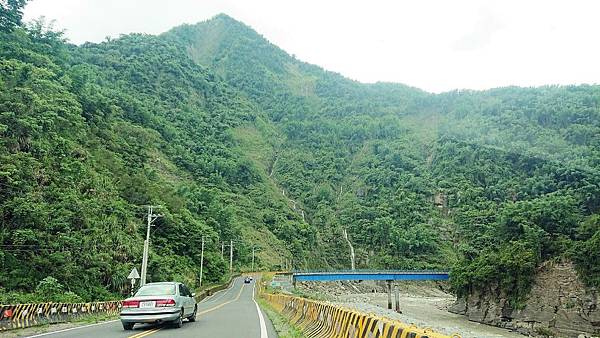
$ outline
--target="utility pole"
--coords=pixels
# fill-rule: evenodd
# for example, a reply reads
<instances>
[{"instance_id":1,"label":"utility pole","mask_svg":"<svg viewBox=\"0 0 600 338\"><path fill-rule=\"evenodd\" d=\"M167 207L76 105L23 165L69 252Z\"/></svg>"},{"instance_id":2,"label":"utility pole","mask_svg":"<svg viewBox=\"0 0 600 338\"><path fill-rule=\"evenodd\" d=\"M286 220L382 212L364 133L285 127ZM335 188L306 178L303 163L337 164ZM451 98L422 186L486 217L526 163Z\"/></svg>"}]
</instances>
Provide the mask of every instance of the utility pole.
<instances>
[{"instance_id":1,"label":"utility pole","mask_svg":"<svg viewBox=\"0 0 600 338\"><path fill-rule=\"evenodd\" d=\"M252 263L251 268L252 272L254 272L254 268L255 256L255 248L253 245L252 252Z\"/></svg>"},{"instance_id":2,"label":"utility pole","mask_svg":"<svg viewBox=\"0 0 600 338\"><path fill-rule=\"evenodd\" d=\"M146 285L147 268L149 251L150 229L153 223L157 218L162 217L162 215L153 213L153 209L161 206L148 206L147 223L147 228L146 239L144 243L144 247L142 265L141 277L140 286Z\"/></svg>"},{"instance_id":3,"label":"utility pole","mask_svg":"<svg viewBox=\"0 0 600 338\"><path fill-rule=\"evenodd\" d=\"M231 274L233 270L232 266L233 258L233 240L230 240L230 272Z\"/></svg>"},{"instance_id":4,"label":"utility pole","mask_svg":"<svg viewBox=\"0 0 600 338\"><path fill-rule=\"evenodd\" d=\"M258 248L255 246L253 246L252 249L252 267L251 269L254 273L255 269L254 271L255 255L255 251L257 251L256 249L259 249L258 252L259 250L260 252L260 248Z\"/></svg>"},{"instance_id":5,"label":"utility pole","mask_svg":"<svg viewBox=\"0 0 600 338\"><path fill-rule=\"evenodd\" d=\"M229 256L229 263L230 273L234 272L233 271L233 249L234 241L235 240L231 239L229 244L225 244L225 242L222 242L222 258L224 255L224 248L227 246L229 246L230 250ZM236 240L235 242L238 243L240 242Z\"/></svg>"},{"instance_id":6,"label":"utility pole","mask_svg":"<svg viewBox=\"0 0 600 338\"><path fill-rule=\"evenodd\" d=\"M200 277L199 284L200 288L202 286L203 272L203 264L204 250L204 246L205 242L204 240L205 236L202 236L201 251L201 258L200 273Z\"/></svg>"}]
</instances>

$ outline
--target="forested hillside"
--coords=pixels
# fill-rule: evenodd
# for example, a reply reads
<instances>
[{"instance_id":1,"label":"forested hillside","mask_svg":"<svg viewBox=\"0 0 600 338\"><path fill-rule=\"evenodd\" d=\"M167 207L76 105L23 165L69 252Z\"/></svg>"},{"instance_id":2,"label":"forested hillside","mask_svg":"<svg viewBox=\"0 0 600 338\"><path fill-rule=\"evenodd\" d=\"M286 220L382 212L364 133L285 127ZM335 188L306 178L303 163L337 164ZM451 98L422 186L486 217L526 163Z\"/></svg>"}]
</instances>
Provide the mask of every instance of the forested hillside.
<instances>
[{"instance_id":1,"label":"forested hillside","mask_svg":"<svg viewBox=\"0 0 600 338\"><path fill-rule=\"evenodd\" d=\"M516 301L526 293L536 267L544 260L569 257L575 260L589 283L598 283L600 237L598 211L600 204L600 86L552 86L536 88L503 88L485 91L457 91L435 95L398 84L361 84L297 60L270 43L248 27L224 14L206 22L178 27L163 36L188 45L188 53L197 63L212 69L230 84L243 92L267 113L280 132L277 138L264 135L271 142L258 157L272 178L306 212L306 221L319 230L318 243L328 265L348 268L350 261L348 247L342 235L345 229L357 252L358 268L453 268L452 280L459 294L494 281L513 293Z\"/></svg>"},{"instance_id":2,"label":"forested hillside","mask_svg":"<svg viewBox=\"0 0 600 338\"><path fill-rule=\"evenodd\" d=\"M126 276L134 265L139 267L145 232L145 204L162 205L157 211L163 215L153 228L149 280L181 280L197 285L200 260L200 244L202 236L208 241L204 272L207 282L220 280L227 270L228 257L221 259L221 241L234 240L235 266L250 265L252 245L263 246L258 259L260 266L280 266L281 260L291 257L288 244L274 236L262 221L265 213L275 213L284 220L272 225L286 230L284 238L293 238L303 245L312 234L266 181L263 174L241 152L231 132L232 128L263 118L254 104L220 81L210 71L193 63L179 47L154 36L132 35L99 44L88 44L78 47L64 43L60 34L48 30L39 22L26 27L2 31L0 38L0 143L0 210L2 229L0 234L1 288L32 293L43 278L52 277L72 292L86 300L114 298L128 286ZM4 303L13 299L28 300L25 295L1 292ZM303 260L305 247L297 247L295 257Z\"/></svg>"},{"instance_id":3,"label":"forested hillside","mask_svg":"<svg viewBox=\"0 0 600 338\"><path fill-rule=\"evenodd\" d=\"M451 268L453 285L460 294L494 281L512 291L516 302L526 293L536 267L545 260L567 258L574 260L589 284L599 284L600 269L600 86L582 86L495 89L486 91L457 91L435 95L414 88L392 83L362 84L295 59L243 24L223 14L205 22L177 27L159 36L135 34L100 43L75 46L64 42L61 35L38 24L3 30L0 36L0 264L0 286L10 291L31 293L42 279L50 275L83 299L104 299L123 291L129 269L140 262L144 231L144 204L160 204L163 215L153 230L150 270L153 279L179 279L196 284L202 235L213 240L205 260L206 278L217 281L228 269L220 254L220 242L236 238L236 266L248 267L252 245L260 245L259 265L275 269L288 257L296 268L350 268L350 254L344 231L356 252L357 268ZM34 295L8 294L17 299Z\"/></svg>"}]
</instances>

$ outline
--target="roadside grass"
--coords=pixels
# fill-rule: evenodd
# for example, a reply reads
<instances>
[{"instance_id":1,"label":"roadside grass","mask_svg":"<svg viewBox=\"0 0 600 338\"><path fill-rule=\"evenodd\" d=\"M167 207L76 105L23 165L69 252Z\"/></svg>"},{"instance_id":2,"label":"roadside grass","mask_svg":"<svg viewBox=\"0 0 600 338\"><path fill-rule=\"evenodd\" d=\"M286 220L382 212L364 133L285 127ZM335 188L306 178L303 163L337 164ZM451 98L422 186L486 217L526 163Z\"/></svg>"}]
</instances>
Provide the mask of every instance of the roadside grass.
<instances>
[{"instance_id":1,"label":"roadside grass","mask_svg":"<svg viewBox=\"0 0 600 338\"><path fill-rule=\"evenodd\" d=\"M267 315L271 321L277 333L279 338L307 338L300 329L291 323L283 316L278 312L267 302L261 298L256 299L259 304L261 308Z\"/></svg>"},{"instance_id":2,"label":"roadside grass","mask_svg":"<svg viewBox=\"0 0 600 338\"><path fill-rule=\"evenodd\" d=\"M93 314L95 315L91 315L80 318L80 320L71 321L71 322L76 323L83 323L90 324L97 323L110 320L117 319L119 318L119 314Z\"/></svg>"}]
</instances>

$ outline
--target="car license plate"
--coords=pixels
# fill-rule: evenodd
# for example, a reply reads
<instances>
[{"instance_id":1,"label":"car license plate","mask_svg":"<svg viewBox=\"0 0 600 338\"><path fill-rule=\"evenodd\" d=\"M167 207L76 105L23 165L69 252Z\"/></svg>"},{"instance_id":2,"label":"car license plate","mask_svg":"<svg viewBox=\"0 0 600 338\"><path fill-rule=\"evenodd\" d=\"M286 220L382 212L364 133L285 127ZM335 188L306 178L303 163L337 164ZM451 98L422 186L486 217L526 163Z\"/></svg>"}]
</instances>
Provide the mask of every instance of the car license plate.
<instances>
[{"instance_id":1,"label":"car license plate","mask_svg":"<svg viewBox=\"0 0 600 338\"><path fill-rule=\"evenodd\" d=\"M140 302L140 308L151 308L155 307L155 301L142 301L144 302Z\"/></svg>"}]
</instances>

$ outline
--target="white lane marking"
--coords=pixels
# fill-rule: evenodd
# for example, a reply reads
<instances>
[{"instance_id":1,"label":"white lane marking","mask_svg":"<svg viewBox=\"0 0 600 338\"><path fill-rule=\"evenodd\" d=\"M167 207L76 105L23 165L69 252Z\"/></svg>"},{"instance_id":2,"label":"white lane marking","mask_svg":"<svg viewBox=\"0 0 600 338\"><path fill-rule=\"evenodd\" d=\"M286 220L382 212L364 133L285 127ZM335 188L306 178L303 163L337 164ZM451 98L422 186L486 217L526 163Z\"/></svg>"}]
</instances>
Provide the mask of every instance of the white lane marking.
<instances>
[{"instance_id":1,"label":"white lane marking","mask_svg":"<svg viewBox=\"0 0 600 338\"><path fill-rule=\"evenodd\" d=\"M260 338L268 338L268 332L267 334L266 324L262 313L260 309L258 304L255 299L255 291L256 281L253 286L253 290L252 299L255 304L258 313L260 325L260 332L261 330Z\"/></svg>"},{"instance_id":2,"label":"white lane marking","mask_svg":"<svg viewBox=\"0 0 600 338\"><path fill-rule=\"evenodd\" d=\"M104 322L80 326L66 329L50 332L29 336L26 338L31 338L44 336L61 333L74 330L90 327L107 324L113 322L120 321L120 319L115 319L117 320L112 320Z\"/></svg>"},{"instance_id":3,"label":"white lane marking","mask_svg":"<svg viewBox=\"0 0 600 338\"><path fill-rule=\"evenodd\" d=\"M227 294L230 290L232 290L235 285L235 281L236 282L238 278L235 278L232 282L229 288L225 290L221 290L215 293L214 294L203 299L200 303L209 302L215 301L221 298ZM214 298L218 293L222 293L221 294L218 298Z\"/></svg>"}]
</instances>

